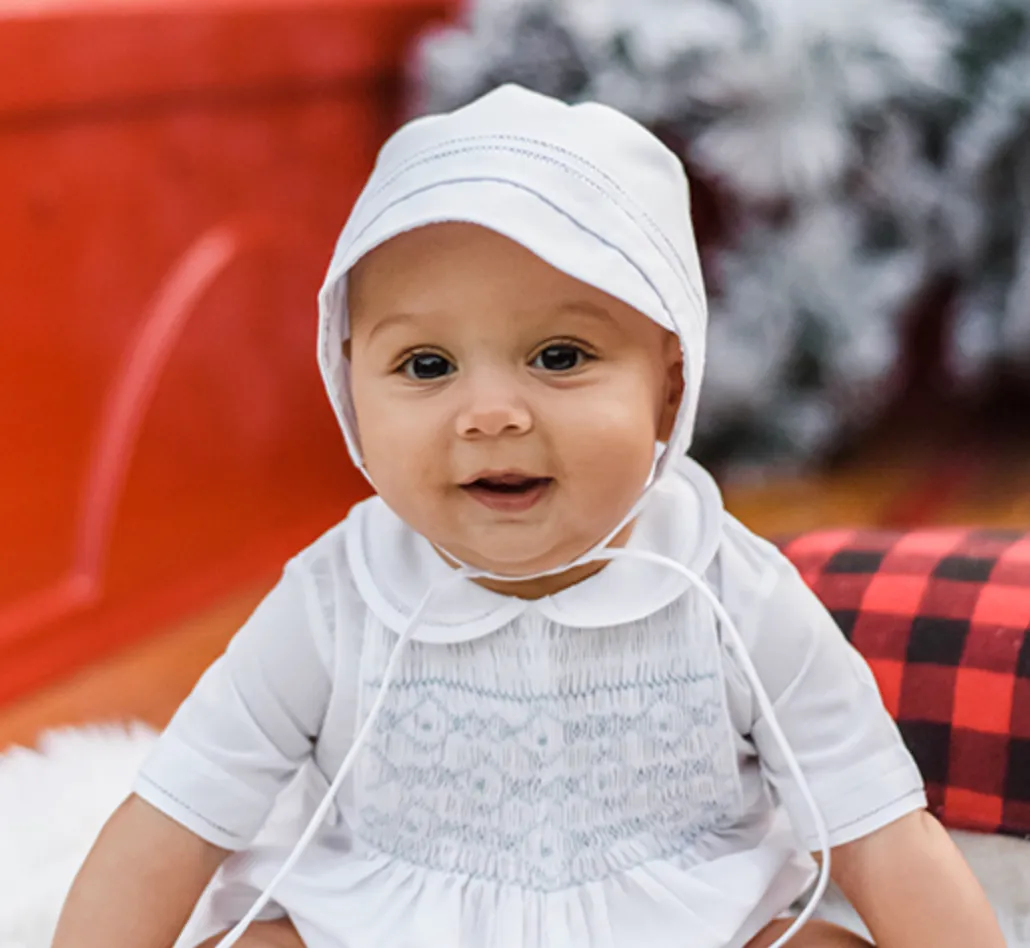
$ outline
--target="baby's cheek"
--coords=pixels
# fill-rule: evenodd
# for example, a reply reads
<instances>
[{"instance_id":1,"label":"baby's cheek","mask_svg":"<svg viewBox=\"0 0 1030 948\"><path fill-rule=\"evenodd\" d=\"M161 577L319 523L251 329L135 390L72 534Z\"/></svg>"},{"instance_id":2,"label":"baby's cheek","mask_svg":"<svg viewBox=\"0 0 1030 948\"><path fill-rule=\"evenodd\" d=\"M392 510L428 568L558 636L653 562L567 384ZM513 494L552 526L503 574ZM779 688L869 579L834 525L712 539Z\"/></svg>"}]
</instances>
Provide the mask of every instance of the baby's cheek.
<instances>
[{"instance_id":1,"label":"baby's cheek","mask_svg":"<svg viewBox=\"0 0 1030 948\"><path fill-rule=\"evenodd\" d=\"M596 441L605 444L607 452L620 451L624 454L622 461L629 464L642 462L649 466L653 454L657 431L655 407L650 391L629 388L621 397L609 400L603 412L598 418L594 433Z\"/></svg>"},{"instance_id":2,"label":"baby's cheek","mask_svg":"<svg viewBox=\"0 0 1030 948\"><path fill-rule=\"evenodd\" d=\"M653 431L646 418L642 423L637 419L616 417L607 424L600 426L591 432L584 432L577 460L580 477L586 490L597 498L597 502L621 503L632 502L641 492L652 467L655 453Z\"/></svg>"}]
</instances>

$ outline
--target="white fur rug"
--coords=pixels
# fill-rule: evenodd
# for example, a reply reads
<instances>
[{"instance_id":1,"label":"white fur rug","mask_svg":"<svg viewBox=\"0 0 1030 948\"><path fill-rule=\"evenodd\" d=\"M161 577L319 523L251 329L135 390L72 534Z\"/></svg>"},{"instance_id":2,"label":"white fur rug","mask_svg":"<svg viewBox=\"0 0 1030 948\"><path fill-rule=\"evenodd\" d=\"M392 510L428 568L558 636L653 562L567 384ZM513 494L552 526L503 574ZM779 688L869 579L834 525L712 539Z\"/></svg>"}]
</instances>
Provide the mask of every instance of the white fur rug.
<instances>
[{"instance_id":1,"label":"white fur rug","mask_svg":"<svg viewBox=\"0 0 1030 948\"><path fill-rule=\"evenodd\" d=\"M139 724L126 728L111 726L49 732L41 741L38 750L14 749L0 756L0 948L49 948L61 903L76 872L106 818L127 794L135 773L154 738L154 731ZM1002 921L1010 948L1030 948L1030 841L955 832L954 837L984 885ZM839 894L830 894L822 905L822 916L862 931L856 916Z\"/></svg>"}]
</instances>

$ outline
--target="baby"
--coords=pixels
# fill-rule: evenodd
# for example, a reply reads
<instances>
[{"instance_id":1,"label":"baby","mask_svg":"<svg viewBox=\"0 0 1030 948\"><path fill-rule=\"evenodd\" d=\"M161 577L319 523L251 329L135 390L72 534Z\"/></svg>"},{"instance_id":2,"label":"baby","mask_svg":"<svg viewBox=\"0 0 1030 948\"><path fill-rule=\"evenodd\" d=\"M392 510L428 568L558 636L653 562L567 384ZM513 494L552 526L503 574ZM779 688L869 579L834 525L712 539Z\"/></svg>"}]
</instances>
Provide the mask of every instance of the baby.
<instances>
[{"instance_id":1,"label":"baby","mask_svg":"<svg viewBox=\"0 0 1030 948\"><path fill-rule=\"evenodd\" d=\"M90 854L71 891L56 934L56 948L144 948L228 944L322 948L734 948L862 946L864 939L790 909L816 880L819 897L828 867L882 948L1004 948L984 894L939 825L926 812L922 779L881 702L870 672L784 557L725 513L714 482L688 455L704 361L706 307L684 176L677 158L634 121L595 103L572 107L509 85L452 114L414 120L389 141L342 234L320 298L319 363L351 453L378 493L288 564L280 581L184 702Z\"/></svg>"}]
</instances>

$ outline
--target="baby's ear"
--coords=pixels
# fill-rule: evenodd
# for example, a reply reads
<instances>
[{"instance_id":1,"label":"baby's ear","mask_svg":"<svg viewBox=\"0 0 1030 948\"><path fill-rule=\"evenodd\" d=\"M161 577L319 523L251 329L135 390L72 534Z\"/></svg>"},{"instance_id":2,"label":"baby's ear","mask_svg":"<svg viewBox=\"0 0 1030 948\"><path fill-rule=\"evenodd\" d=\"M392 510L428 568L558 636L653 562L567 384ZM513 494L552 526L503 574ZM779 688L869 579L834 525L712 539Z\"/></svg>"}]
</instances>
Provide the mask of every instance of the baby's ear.
<instances>
[{"instance_id":1,"label":"baby's ear","mask_svg":"<svg viewBox=\"0 0 1030 948\"><path fill-rule=\"evenodd\" d=\"M658 440L663 443L667 443L672 434L685 391L684 368L684 359L678 337L671 334L665 341L665 374L663 398L657 431Z\"/></svg>"}]
</instances>

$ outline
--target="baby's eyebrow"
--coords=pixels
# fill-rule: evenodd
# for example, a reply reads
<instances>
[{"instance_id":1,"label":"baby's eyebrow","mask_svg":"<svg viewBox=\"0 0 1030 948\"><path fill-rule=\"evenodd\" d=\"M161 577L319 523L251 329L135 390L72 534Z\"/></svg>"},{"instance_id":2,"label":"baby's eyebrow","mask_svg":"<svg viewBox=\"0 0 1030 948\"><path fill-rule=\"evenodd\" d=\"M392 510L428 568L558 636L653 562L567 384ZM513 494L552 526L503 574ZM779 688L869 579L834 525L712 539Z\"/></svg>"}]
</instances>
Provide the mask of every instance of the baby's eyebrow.
<instances>
[{"instance_id":1,"label":"baby's eyebrow","mask_svg":"<svg viewBox=\"0 0 1030 948\"><path fill-rule=\"evenodd\" d=\"M562 314L584 316L611 324L615 324L616 320L610 312L604 307L588 300L582 299L571 299L562 301L549 309L549 314L552 318ZM368 335L368 341L372 341L376 336L385 330L409 323L418 321L418 317L414 314L409 312L397 312L380 318L370 331Z\"/></svg>"},{"instance_id":2,"label":"baby's eyebrow","mask_svg":"<svg viewBox=\"0 0 1030 948\"><path fill-rule=\"evenodd\" d=\"M569 313L575 315L584 315L592 317L608 322L615 322L614 317L606 308L590 301L575 299L561 302L554 310L555 313Z\"/></svg>"},{"instance_id":3,"label":"baby's eyebrow","mask_svg":"<svg viewBox=\"0 0 1030 948\"><path fill-rule=\"evenodd\" d=\"M369 342L379 333L383 330L415 320L414 314L401 312L388 315L380 319L370 331L368 336Z\"/></svg>"}]
</instances>

